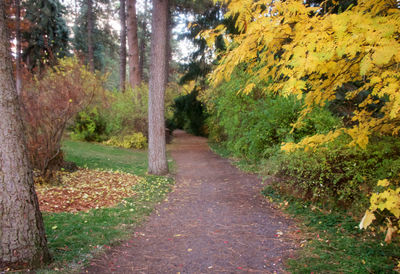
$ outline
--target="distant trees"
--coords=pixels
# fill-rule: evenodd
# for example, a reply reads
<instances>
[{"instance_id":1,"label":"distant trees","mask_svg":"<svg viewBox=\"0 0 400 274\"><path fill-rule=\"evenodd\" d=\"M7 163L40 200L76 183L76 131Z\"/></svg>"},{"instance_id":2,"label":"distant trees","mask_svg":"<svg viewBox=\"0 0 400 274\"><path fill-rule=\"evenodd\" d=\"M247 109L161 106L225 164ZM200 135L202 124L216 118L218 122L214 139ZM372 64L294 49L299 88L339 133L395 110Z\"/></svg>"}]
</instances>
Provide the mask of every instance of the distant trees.
<instances>
[{"instance_id":1,"label":"distant trees","mask_svg":"<svg viewBox=\"0 0 400 274\"><path fill-rule=\"evenodd\" d=\"M87 41L88 61L91 73L92 71L93 73L95 68L94 65L94 57L93 40L92 36L93 36L94 25L93 10L93 0L87 0L87 11L86 9L87 15L86 13L87 21Z\"/></svg>"},{"instance_id":2,"label":"distant trees","mask_svg":"<svg viewBox=\"0 0 400 274\"><path fill-rule=\"evenodd\" d=\"M32 171L29 164L18 98L12 74L11 55L9 49L9 37L7 32L4 1L0 1L0 54L3 58L0 58L0 114L2 118L0 125L0 219L0 267L38 267L49 261L50 255L47 246L43 222L34 188Z\"/></svg>"},{"instance_id":3,"label":"distant trees","mask_svg":"<svg viewBox=\"0 0 400 274\"><path fill-rule=\"evenodd\" d=\"M126 40L127 32L126 11L126 0L120 0L120 9L119 7L120 23L121 27L120 34L120 83L120 90L125 93L126 81L126 59L127 55Z\"/></svg>"},{"instance_id":4,"label":"distant trees","mask_svg":"<svg viewBox=\"0 0 400 274\"><path fill-rule=\"evenodd\" d=\"M113 15L113 8L109 0L80 0L78 3L78 12L74 23L73 30L74 36L72 42L72 47L77 55L84 60L91 70L94 69L103 72L116 70L116 77L118 78L118 71L117 67L119 66L118 57L118 52L119 46L117 42L118 40L118 35L111 27L110 19ZM116 86L117 88L119 84L119 80Z\"/></svg>"}]
</instances>

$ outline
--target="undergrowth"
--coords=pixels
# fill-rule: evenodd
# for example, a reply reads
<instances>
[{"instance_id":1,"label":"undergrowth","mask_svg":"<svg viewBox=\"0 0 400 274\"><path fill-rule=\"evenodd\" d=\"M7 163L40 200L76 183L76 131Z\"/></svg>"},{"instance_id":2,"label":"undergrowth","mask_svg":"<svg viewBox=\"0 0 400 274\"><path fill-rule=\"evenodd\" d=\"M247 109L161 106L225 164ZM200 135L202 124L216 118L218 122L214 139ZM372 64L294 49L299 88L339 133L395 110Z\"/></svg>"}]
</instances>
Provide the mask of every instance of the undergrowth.
<instances>
[{"instance_id":1,"label":"undergrowth","mask_svg":"<svg viewBox=\"0 0 400 274\"><path fill-rule=\"evenodd\" d=\"M275 187L269 185L263 190L263 194L276 204L280 204L288 212L301 223L302 232L304 237L295 259L288 260L287 265L289 273L394 273L396 268L400 261L400 245L398 241L391 244L384 243L384 234L370 231L360 230L358 226L361 218L350 217L349 212L339 208L321 209L315 203L296 198L291 195L278 192ZM262 173L265 167L254 161L250 161L238 158L231 158L231 152L221 144L210 143L211 150L225 158L229 157L235 166L244 171Z\"/></svg>"},{"instance_id":2,"label":"undergrowth","mask_svg":"<svg viewBox=\"0 0 400 274\"><path fill-rule=\"evenodd\" d=\"M335 211L325 212L307 202L277 193L272 187L266 187L263 191L264 195L274 202L285 204L284 209L300 221L305 238L302 242L302 248L298 251L295 259L290 259L287 263L288 270L292 273L392 273L400 260L400 246L398 242L388 244L384 242L384 235L380 233L368 232L358 229L359 220L355 221L352 217L347 216L345 212Z\"/></svg>"}]
</instances>

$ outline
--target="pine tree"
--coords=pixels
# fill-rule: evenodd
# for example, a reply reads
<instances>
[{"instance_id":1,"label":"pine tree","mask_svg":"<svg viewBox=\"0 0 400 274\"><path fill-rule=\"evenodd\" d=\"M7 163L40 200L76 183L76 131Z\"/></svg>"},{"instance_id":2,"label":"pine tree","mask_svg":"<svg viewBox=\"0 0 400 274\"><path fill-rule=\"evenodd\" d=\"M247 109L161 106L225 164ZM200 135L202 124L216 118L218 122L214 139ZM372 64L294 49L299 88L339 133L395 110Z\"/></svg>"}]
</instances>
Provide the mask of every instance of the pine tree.
<instances>
[{"instance_id":1,"label":"pine tree","mask_svg":"<svg viewBox=\"0 0 400 274\"><path fill-rule=\"evenodd\" d=\"M138 24L135 5L136 5L136 0L127 0L128 20L128 30L129 60L129 81L132 88L134 88L140 84L142 80L141 75L139 57L138 33ZM140 50L144 51L144 48Z\"/></svg>"},{"instance_id":2,"label":"pine tree","mask_svg":"<svg viewBox=\"0 0 400 274\"><path fill-rule=\"evenodd\" d=\"M29 164L19 103L11 68L11 55L9 51L9 38L6 25L4 1L0 1L0 54L3 58L0 58L0 114L2 118L0 125L0 219L0 270L4 267L20 268L33 267L38 267L49 261L50 255L47 246L43 221L33 183L33 174Z\"/></svg>"},{"instance_id":3,"label":"pine tree","mask_svg":"<svg viewBox=\"0 0 400 274\"><path fill-rule=\"evenodd\" d=\"M162 175L168 173L168 168L166 156L165 124L164 111L164 103L167 73L166 69L167 53L168 11L168 0L155 0L153 3L152 26L151 55L150 77L149 86L149 133L148 172L151 174Z\"/></svg>"}]
</instances>

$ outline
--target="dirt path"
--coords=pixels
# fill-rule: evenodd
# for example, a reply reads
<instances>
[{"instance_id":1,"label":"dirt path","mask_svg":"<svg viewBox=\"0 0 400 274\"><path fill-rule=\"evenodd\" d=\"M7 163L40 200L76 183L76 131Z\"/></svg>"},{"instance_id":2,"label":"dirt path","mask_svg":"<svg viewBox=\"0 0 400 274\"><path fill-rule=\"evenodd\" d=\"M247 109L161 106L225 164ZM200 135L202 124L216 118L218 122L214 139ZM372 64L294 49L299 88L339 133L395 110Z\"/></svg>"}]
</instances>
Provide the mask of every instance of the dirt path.
<instances>
[{"instance_id":1,"label":"dirt path","mask_svg":"<svg viewBox=\"0 0 400 274\"><path fill-rule=\"evenodd\" d=\"M260 194L261 182L257 177L243 173L231 165L228 160L221 158L210 151L205 138L195 137L177 130L174 134L174 143L171 147L171 154L177 165L176 177L177 181L174 191L168 196L168 200L160 205L143 226L137 230L132 240L110 251L101 258L93 260L91 267L84 271L92 273L265 273L283 273L282 258L289 256L294 244L287 240L283 241L291 223L276 210L272 208Z\"/></svg>"}]
</instances>

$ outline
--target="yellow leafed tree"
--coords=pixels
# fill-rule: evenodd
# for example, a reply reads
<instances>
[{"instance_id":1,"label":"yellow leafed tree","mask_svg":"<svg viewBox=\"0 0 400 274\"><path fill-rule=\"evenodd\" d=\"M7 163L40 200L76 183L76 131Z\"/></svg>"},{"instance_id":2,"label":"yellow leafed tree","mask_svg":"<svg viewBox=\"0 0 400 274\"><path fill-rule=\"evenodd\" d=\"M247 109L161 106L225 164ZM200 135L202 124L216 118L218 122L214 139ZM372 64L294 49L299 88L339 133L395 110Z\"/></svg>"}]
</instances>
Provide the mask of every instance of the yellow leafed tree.
<instances>
[{"instance_id":1,"label":"yellow leafed tree","mask_svg":"<svg viewBox=\"0 0 400 274\"><path fill-rule=\"evenodd\" d=\"M337 130L341 133L346 133L353 137L353 144L364 148L368 142L368 138L372 133L398 135L400 128L400 81L399 77L400 59L400 11L395 0L382 0L376 1L360 0L359 4L339 14L320 14L321 10L317 7L306 7L301 0L274 1L276 0L248 1L222 1L229 5L226 16L237 16L236 26L241 34L229 35L224 33L225 29L221 26L212 31L202 33L211 43L215 37L223 34L229 49L222 54L220 63L211 76L213 83L217 84L224 80L228 79L238 65L246 63L250 74L257 65L254 75L260 80L273 80L273 84L268 90L282 95L295 94L304 99L305 107L296 126L300 125L302 119L316 106L322 106L335 99L337 90L348 82L360 82L362 86L347 93L347 99L354 98L362 92L371 91L359 106L352 117L355 127ZM379 101L384 103L379 115L373 115L369 106ZM312 144L328 142L331 138L317 138L313 136ZM243 87L243 92L248 94L255 85L254 81ZM296 147L305 145L311 142L307 138ZM330 133L327 137L336 137L340 134Z\"/></svg>"}]
</instances>

